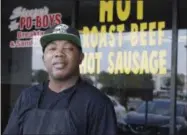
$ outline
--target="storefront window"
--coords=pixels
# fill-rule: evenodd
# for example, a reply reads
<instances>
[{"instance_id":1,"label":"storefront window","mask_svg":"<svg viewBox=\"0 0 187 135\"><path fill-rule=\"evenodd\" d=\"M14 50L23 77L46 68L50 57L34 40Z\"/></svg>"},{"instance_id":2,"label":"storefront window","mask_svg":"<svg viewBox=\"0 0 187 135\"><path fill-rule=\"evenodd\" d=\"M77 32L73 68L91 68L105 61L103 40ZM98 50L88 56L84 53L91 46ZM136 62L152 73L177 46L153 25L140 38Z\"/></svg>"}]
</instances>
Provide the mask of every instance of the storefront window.
<instances>
[{"instance_id":1,"label":"storefront window","mask_svg":"<svg viewBox=\"0 0 187 135\"><path fill-rule=\"evenodd\" d=\"M38 41L40 36L43 34L46 29L50 27L63 22L64 23L71 24L72 8L73 1L56 0L55 2L48 0L34 0L28 1L20 0L12 1L8 0L4 0L2 3L2 33L3 31L2 38L2 77L1 81L2 87L2 121L2 130L7 123L10 113L18 97L23 89L42 81L46 79L46 74L42 59L42 50Z\"/></svg>"},{"instance_id":2,"label":"storefront window","mask_svg":"<svg viewBox=\"0 0 187 135\"><path fill-rule=\"evenodd\" d=\"M172 54L172 8L170 5L172 1L162 1L162 4L155 0L150 1L142 0L132 1L126 0L108 1L99 0L95 1L85 1L80 4L80 9L79 28L82 34L82 43L85 54L85 58L81 66L80 65L81 72L87 80L92 80L92 83L108 96L114 102L118 103L115 108L118 124L122 124L120 129L124 130L124 123L134 124L138 124L142 123L130 112L140 109L141 106L144 105L143 113L146 114L146 108L149 108L149 104L146 106L144 102L148 101L157 106L151 109L163 109L163 112L168 112L168 108L163 108L160 104L166 104L170 105L171 80ZM187 58L186 50L184 46L187 41L187 27L183 23L179 23L178 46L178 59L177 90L177 106L185 106L178 103L181 99L186 106L187 102L186 93L187 89L186 85L187 81L187 71L186 73L187 65L184 64ZM181 109L179 113L184 116L185 109ZM140 131L134 131L135 127L133 127L134 132L138 133ZM159 115L163 115L160 111ZM131 119L131 114L132 116L132 122Z\"/></svg>"},{"instance_id":3,"label":"storefront window","mask_svg":"<svg viewBox=\"0 0 187 135\"><path fill-rule=\"evenodd\" d=\"M128 89L141 89L160 90L161 87L155 79L159 77L167 75L169 70L171 69L171 30L169 29L171 18L164 18L171 9L171 8L164 9L164 5L158 12L164 16L152 15L158 10L154 8L150 8L154 2L154 6L160 6L156 1L150 2L141 0L133 1L106 1L99 1L86 2L80 3L80 15L79 28L82 33L82 41L85 54L85 58L83 63L81 66L81 73L91 77L95 85L102 89L108 88L112 88L113 93L116 97L118 94L125 95L120 92L124 92ZM88 14L84 14L86 10ZM122 91L117 89L123 89Z\"/></svg>"},{"instance_id":4,"label":"storefront window","mask_svg":"<svg viewBox=\"0 0 187 135\"><path fill-rule=\"evenodd\" d=\"M55 1L45 0L35 0L29 1L17 0L13 3L9 0L4 0L2 8L2 54L2 94L4 93L3 103L4 109L4 117L7 117L17 98L23 88L40 83L48 79L48 75L44 66L42 58L43 53L39 41L40 38L46 29L60 23L65 23L69 25L75 24L80 31L83 50L85 57L80 67L81 74L83 78L108 96L113 102L117 117L118 124L122 122L121 130L124 129L123 121L128 113L137 109L143 105L146 107L144 102L148 100L151 102L160 99L170 103L171 81L172 55L172 0L166 0L165 1L151 0L77 0L77 9L76 14L73 14L74 2L74 0L59 0ZM179 6L178 50L178 61L177 66L178 70L177 79L177 99L187 104L187 20L185 16L187 8L186 0L181 0ZM181 110L180 114L183 114L183 110ZM72 15L77 19L73 19ZM7 122L5 118L4 123ZM167 109L162 107L161 109Z\"/></svg>"}]
</instances>

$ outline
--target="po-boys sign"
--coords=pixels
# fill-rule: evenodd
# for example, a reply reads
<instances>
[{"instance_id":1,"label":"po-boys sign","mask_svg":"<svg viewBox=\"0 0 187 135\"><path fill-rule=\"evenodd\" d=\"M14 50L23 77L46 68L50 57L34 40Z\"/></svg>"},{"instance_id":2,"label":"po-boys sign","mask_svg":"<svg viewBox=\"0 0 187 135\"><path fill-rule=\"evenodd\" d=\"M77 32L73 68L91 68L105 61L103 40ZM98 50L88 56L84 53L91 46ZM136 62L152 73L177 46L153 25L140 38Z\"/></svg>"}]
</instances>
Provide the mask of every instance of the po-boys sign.
<instances>
[{"instance_id":1,"label":"po-boys sign","mask_svg":"<svg viewBox=\"0 0 187 135\"><path fill-rule=\"evenodd\" d=\"M32 37L35 36L41 36L44 32L44 30L48 28L57 24L60 24L62 20L62 14L60 13L49 13L49 8L45 6L45 7L38 9L27 9L22 7L18 7L13 10L12 13L12 14L9 19L10 19L10 23L8 27L9 27L10 32L16 31L16 39L12 39L9 44L10 47L12 48L27 47L31 47L34 45L33 42Z\"/></svg>"}]
</instances>

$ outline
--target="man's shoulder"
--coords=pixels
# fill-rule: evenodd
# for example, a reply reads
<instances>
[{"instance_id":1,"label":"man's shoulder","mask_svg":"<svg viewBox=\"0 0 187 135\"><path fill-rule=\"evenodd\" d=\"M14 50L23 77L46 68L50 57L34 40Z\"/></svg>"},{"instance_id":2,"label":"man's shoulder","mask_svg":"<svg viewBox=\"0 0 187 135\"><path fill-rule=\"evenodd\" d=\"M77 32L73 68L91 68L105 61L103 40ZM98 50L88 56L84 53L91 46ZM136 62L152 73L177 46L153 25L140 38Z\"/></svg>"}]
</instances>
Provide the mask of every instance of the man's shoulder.
<instances>
[{"instance_id":1,"label":"man's shoulder","mask_svg":"<svg viewBox=\"0 0 187 135\"><path fill-rule=\"evenodd\" d=\"M37 85L33 85L29 87L25 88L22 90L20 95L21 99L23 102L28 101L31 99L35 99L34 98L39 96L43 88L43 84L35 84Z\"/></svg>"},{"instance_id":2,"label":"man's shoulder","mask_svg":"<svg viewBox=\"0 0 187 135\"><path fill-rule=\"evenodd\" d=\"M111 101L107 95L103 92L94 86L86 82L85 82L81 88L80 89L81 93L83 96L84 97L89 100L89 102L96 104L111 104Z\"/></svg>"},{"instance_id":3,"label":"man's shoulder","mask_svg":"<svg viewBox=\"0 0 187 135\"><path fill-rule=\"evenodd\" d=\"M27 94L26 95L37 92L41 92L43 88L43 84L36 84L34 85L33 85L29 87L23 89L21 94L25 94L23 95Z\"/></svg>"}]
</instances>

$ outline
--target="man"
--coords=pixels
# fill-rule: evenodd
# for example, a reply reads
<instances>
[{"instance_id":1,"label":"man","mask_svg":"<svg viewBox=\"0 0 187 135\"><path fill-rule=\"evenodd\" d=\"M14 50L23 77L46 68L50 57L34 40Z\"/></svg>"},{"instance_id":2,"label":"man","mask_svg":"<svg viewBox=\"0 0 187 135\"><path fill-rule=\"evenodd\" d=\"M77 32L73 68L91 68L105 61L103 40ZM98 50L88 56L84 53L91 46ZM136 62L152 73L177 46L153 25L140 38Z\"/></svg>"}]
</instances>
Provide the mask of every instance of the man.
<instances>
[{"instance_id":1,"label":"man","mask_svg":"<svg viewBox=\"0 0 187 135\"><path fill-rule=\"evenodd\" d=\"M42 36L40 41L43 49L43 61L49 75L49 81L43 83L26 89L22 92L15 105L15 107L12 113L7 126L3 134L40 134L73 135L116 135L116 118L113 106L109 98L102 93L96 88L82 80L80 76L79 66L81 63L84 57L82 50L79 32L75 29L65 24L60 24L46 31L44 35Z\"/></svg>"}]
</instances>

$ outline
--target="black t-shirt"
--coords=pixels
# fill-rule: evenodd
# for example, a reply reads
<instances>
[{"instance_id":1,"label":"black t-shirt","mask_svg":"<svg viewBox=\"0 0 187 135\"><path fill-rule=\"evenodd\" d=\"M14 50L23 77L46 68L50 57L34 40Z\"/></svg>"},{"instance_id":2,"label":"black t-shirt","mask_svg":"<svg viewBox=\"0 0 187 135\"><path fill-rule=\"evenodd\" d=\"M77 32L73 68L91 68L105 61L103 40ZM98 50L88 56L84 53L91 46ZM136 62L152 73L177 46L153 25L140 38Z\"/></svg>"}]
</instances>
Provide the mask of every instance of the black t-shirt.
<instances>
[{"instance_id":1,"label":"black t-shirt","mask_svg":"<svg viewBox=\"0 0 187 135\"><path fill-rule=\"evenodd\" d=\"M59 109L66 106L69 101L70 101L69 108L71 110L72 116L78 130L78 135L116 135L116 131L117 125L116 118L114 110L112 103L108 97L99 90L91 85L83 81L82 81L76 86L75 90L74 87L70 88L59 93L56 93L48 89L44 92L42 97L40 103L39 107L42 108L55 109ZM43 85L38 85L27 89L23 91L16 104L14 109L12 113L8 124L4 133L12 133L11 131L10 131L12 127L19 127L18 122L22 116L17 116L22 113L19 111L23 111L29 108L34 108L38 102L38 98L41 97L41 92L42 94L43 89L45 89ZM19 133L17 128L14 128L14 132L13 133ZM26 113L23 114L26 115Z\"/></svg>"},{"instance_id":2,"label":"black t-shirt","mask_svg":"<svg viewBox=\"0 0 187 135\"><path fill-rule=\"evenodd\" d=\"M63 91L58 93L53 91L48 87L46 86L43 93L42 94L40 98L39 107L39 108L44 109L60 109L64 107L66 107L64 106L69 103L66 102L70 99L68 99L71 95L74 89L74 86Z\"/></svg>"}]
</instances>

